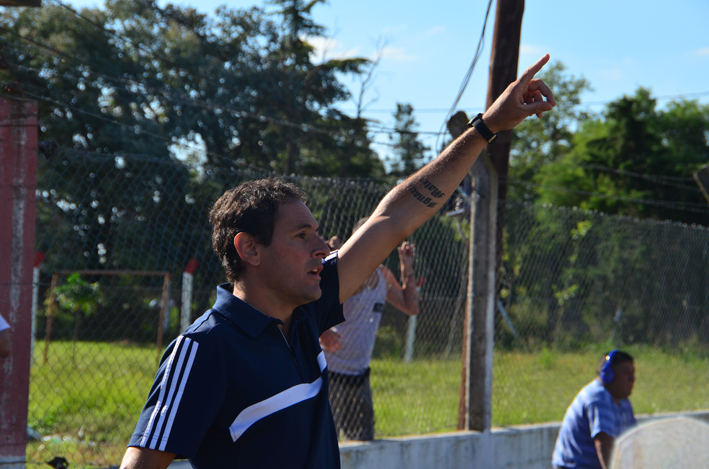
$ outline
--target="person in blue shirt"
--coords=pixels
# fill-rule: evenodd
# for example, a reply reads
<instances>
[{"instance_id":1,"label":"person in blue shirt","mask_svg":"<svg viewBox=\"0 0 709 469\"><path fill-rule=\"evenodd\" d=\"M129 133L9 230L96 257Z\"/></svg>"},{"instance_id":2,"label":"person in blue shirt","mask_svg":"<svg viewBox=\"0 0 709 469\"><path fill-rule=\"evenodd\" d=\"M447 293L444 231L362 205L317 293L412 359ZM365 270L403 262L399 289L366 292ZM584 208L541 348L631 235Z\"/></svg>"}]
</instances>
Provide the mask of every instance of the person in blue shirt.
<instances>
[{"instance_id":1,"label":"person in blue shirt","mask_svg":"<svg viewBox=\"0 0 709 469\"><path fill-rule=\"evenodd\" d=\"M11 353L10 326L0 314L0 358L7 358Z\"/></svg>"},{"instance_id":2,"label":"person in blue shirt","mask_svg":"<svg viewBox=\"0 0 709 469\"><path fill-rule=\"evenodd\" d=\"M445 204L485 146L495 138L497 132L511 129L528 117L550 111L555 104L550 88L533 76L550 60L547 54L515 80L489 108L470 123L470 128L434 160L387 193L364 225L333 255L318 233L318 224L305 203L305 195L295 186L273 179L247 182L223 194L211 209L212 244L224 267L228 283L218 286L216 304L168 346L120 468L124 469L165 469L176 456L187 457L196 469L287 467L292 468L340 468L336 430L328 398L328 368L318 338L323 332L344 320L341 305L359 288L393 250Z\"/></svg>"},{"instance_id":3,"label":"person in blue shirt","mask_svg":"<svg viewBox=\"0 0 709 469\"><path fill-rule=\"evenodd\" d=\"M632 392L635 380L635 370L633 358L626 352L614 350L603 356L598 366L597 378L582 389L566 411L552 457L553 468L598 469L607 469L611 458L614 442L623 432L636 425L632 405L628 399Z\"/></svg>"}]
</instances>

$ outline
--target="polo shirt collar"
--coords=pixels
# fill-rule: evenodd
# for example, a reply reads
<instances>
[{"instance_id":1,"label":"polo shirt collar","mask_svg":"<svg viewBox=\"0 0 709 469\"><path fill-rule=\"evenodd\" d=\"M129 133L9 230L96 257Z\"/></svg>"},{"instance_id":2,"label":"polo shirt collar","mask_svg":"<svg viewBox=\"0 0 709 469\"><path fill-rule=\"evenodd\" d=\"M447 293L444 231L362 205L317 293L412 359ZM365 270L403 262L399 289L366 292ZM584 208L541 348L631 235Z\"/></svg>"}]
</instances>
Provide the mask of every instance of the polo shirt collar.
<instances>
[{"instance_id":1,"label":"polo shirt collar","mask_svg":"<svg viewBox=\"0 0 709 469\"><path fill-rule=\"evenodd\" d=\"M259 335L273 322L280 325L284 323L280 319L274 318L266 315L239 298L232 294L233 286L228 283L217 286L217 298L213 308L249 335L254 338ZM304 315L300 307L295 310L293 315L294 323Z\"/></svg>"}]
</instances>

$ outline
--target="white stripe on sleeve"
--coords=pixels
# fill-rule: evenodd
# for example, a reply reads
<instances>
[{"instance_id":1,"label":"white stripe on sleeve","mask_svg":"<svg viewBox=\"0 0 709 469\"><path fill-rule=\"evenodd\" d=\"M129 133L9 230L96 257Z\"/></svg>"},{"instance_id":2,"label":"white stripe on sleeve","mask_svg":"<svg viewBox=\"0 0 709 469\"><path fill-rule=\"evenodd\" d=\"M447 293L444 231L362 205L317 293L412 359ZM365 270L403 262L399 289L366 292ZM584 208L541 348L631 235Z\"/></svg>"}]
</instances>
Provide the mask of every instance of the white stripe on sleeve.
<instances>
[{"instance_id":1,"label":"white stripe on sleeve","mask_svg":"<svg viewBox=\"0 0 709 469\"><path fill-rule=\"evenodd\" d=\"M186 371L184 376L180 383L178 391L172 406L165 430L165 435L169 435L171 431L173 422L181 401L186 383L187 383L187 376L192 367L197 351L199 344L193 341L193 346L190 352L190 355L186 367ZM162 443L159 449L164 452L167 441L167 438L163 438Z\"/></svg>"},{"instance_id":2,"label":"white stripe on sleeve","mask_svg":"<svg viewBox=\"0 0 709 469\"><path fill-rule=\"evenodd\" d=\"M159 396L147 426L144 432L143 437L140 442L140 447L146 447L147 441L151 432L154 422L154 421L160 410L164 401L166 384L169 378L173 363L176 355L185 336L180 335L168 360L168 361L164 375L160 385L160 391Z\"/></svg>"}]
</instances>

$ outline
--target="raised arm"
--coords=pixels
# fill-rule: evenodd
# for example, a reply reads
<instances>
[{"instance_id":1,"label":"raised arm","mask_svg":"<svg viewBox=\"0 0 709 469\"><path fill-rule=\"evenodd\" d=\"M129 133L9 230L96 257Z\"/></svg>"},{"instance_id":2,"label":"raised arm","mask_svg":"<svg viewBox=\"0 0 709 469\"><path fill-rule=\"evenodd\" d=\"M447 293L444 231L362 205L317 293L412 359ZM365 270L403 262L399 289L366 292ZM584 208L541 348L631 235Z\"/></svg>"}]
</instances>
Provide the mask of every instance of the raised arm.
<instances>
[{"instance_id":1,"label":"raised arm","mask_svg":"<svg viewBox=\"0 0 709 469\"><path fill-rule=\"evenodd\" d=\"M475 161L487 142L475 129L471 128L452 143L433 161L398 185L382 200L366 223L339 250L338 270L340 286L340 301L345 302L393 249L434 214L451 195ZM540 116L551 109L555 103L550 89L540 80L534 79L534 75L549 61L548 53L524 72L516 81L511 84L483 115L483 122L493 132L512 129L527 117L534 115Z\"/></svg>"},{"instance_id":2,"label":"raised arm","mask_svg":"<svg viewBox=\"0 0 709 469\"><path fill-rule=\"evenodd\" d=\"M401 285L396 279L393 273L385 267L382 267L387 284L387 292L386 301L401 311L408 315L413 316L419 314L419 307L418 294L413 266L414 262L415 246L405 241L401 246L397 248L400 262L400 271Z\"/></svg>"}]
</instances>

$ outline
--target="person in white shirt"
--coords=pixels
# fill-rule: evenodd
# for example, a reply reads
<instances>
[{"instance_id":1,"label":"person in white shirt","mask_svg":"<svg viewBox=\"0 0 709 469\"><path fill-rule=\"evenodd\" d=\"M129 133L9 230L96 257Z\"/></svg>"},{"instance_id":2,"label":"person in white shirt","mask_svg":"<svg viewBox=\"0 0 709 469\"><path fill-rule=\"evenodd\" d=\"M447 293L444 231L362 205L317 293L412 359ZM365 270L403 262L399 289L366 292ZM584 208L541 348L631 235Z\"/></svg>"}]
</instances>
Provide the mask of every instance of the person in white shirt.
<instances>
[{"instance_id":1,"label":"person in white shirt","mask_svg":"<svg viewBox=\"0 0 709 469\"><path fill-rule=\"evenodd\" d=\"M387 302L410 317L419 314L418 295L413 267L414 263L415 249L414 245L404 241L397 250L399 255L401 285L387 267L380 265L343 305L345 321L321 334L320 340L330 372L330 382L329 397L338 433L346 439L365 441L374 439L374 412L372 394L369 378L371 358L384 303ZM332 237L329 242L330 248L336 251L342 245L338 237ZM353 234L366 222L368 218L362 218L354 225Z\"/></svg>"}]
</instances>

